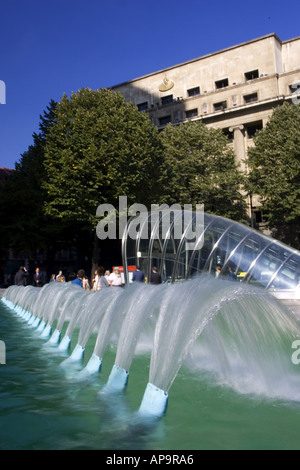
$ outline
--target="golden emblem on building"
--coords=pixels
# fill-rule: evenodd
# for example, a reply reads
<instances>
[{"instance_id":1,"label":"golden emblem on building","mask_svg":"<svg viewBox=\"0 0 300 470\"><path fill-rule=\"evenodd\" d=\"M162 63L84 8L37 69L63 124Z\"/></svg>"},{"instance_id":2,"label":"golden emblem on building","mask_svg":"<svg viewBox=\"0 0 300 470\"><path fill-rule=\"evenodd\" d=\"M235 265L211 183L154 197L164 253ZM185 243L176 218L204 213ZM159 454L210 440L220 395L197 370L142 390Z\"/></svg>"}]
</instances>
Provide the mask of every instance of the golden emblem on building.
<instances>
[{"instance_id":1,"label":"golden emblem on building","mask_svg":"<svg viewBox=\"0 0 300 470\"><path fill-rule=\"evenodd\" d=\"M163 80L159 87L159 91L163 92L168 91L173 88L174 84L174 82L168 79L166 75L163 79Z\"/></svg>"}]
</instances>

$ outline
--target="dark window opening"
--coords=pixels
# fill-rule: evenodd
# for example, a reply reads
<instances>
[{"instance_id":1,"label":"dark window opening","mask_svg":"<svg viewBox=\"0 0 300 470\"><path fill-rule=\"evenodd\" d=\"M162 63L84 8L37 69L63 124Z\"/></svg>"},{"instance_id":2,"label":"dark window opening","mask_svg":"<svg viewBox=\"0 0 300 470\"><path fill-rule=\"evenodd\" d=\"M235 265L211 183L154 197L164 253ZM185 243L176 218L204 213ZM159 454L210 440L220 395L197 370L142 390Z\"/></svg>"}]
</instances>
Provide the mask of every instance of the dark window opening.
<instances>
[{"instance_id":1,"label":"dark window opening","mask_svg":"<svg viewBox=\"0 0 300 470\"><path fill-rule=\"evenodd\" d=\"M258 97L257 93L251 93L253 94L245 95L244 98L244 103L246 104L258 101Z\"/></svg>"},{"instance_id":2,"label":"dark window opening","mask_svg":"<svg viewBox=\"0 0 300 470\"><path fill-rule=\"evenodd\" d=\"M159 118L159 125L162 126L163 126L171 122L171 116L169 115L167 116L166 116Z\"/></svg>"},{"instance_id":3,"label":"dark window opening","mask_svg":"<svg viewBox=\"0 0 300 470\"><path fill-rule=\"evenodd\" d=\"M191 110L186 111L186 118L191 118L197 116L198 116L198 109L196 108Z\"/></svg>"},{"instance_id":4,"label":"dark window opening","mask_svg":"<svg viewBox=\"0 0 300 470\"><path fill-rule=\"evenodd\" d=\"M142 112L143 111L148 110L148 102L145 102L137 104L138 111Z\"/></svg>"},{"instance_id":5,"label":"dark window opening","mask_svg":"<svg viewBox=\"0 0 300 470\"><path fill-rule=\"evenodd\" d=\"M229 142L233 142L234 136L234 135L233 131L229 131L229 128L225 128L223 129L222 130L223 134L228 138Z\"/></svg>"},{"instance_id":6,"label":"dark window opening","mask_svg":"<svg viewBox=\"0 0 300 470\"><path fill-rule=\"evenodd\" d=\"M254 206L252 214L254 219L254 224L264 224L267 222L267 218L265 213L261 210L255 207Z\"/></svg>"},{"instance_id":7,"label":"dark window opening","mask_svg":"<svg viewBox=\"0 0 300 470\"><path fill-rule=\"evenodd\" d=\"M216 90L217 89L219 89L224 88L228 86L228 79L226 78L218 81L215 81Z\"/></svg>"},{"instance_id":8,"label":"dark window opening","mask_svg":"<svg viewBox=\"0 0 300 470\"><path fill-rule=\"evenodd\" d=\"M215 103L213 104L214 108L214 111L222 111L226 109L227 107L227 102L225 101L221 101L223 102Z\"/></svg>"},{"instance_id":9,"label":"dark window opening","mask_svg":"<svg viewBox=\"0 0 300 470\"><path fill-rule=\"evenodd\" d=\"M257 121L259 122L251 123L250 123L246 125L245 126L247 133L248 138L253 138L256 132L257 131L262 129L263 128L263 124L262 121Z\"/></svg>"},{"instance_id":10,"label":"dark window opening","mask_svg":"<svg viewBox=\"0 0 300 470\"><path fill-rule=\"evenodd\" d=\"M255 222L258 223L262 223L263 219L262 212L259 210L255 210L254 212Z\"/></svg>"},{"instance_id":11,"label":"dark window opening","mask_svg":"<svg viewBox=\"0 0 300 470\"><path fill-rule=\"evenodd\" d=\"M173 95L167 95L169 96L162 97L161 100L162 105L166 105L172 103L173 103Z\"/></svg>"},{"instance_id":12,"label":"dark window opening","mask_svg":"<svg viewBox=\"0 0 300 470\"><path fill-rule=\"evenodd\" d=\"M201 94L200 93L200 88L199 86L188 90L187 89L188 96L191 97L197 95Z\"/></svg>"},{"instance_id":13,"label":"dark window opening","mask_svg":"<svg viewBox=\"0 0 300 470\"><path fill-rule=\"evenodd\" d=\"M247 72L243 75L245 75L245 80L247 81L255 79L259 77L259 72L257 68L256 70L254 70Z\"/></svg>"}]
</instances>

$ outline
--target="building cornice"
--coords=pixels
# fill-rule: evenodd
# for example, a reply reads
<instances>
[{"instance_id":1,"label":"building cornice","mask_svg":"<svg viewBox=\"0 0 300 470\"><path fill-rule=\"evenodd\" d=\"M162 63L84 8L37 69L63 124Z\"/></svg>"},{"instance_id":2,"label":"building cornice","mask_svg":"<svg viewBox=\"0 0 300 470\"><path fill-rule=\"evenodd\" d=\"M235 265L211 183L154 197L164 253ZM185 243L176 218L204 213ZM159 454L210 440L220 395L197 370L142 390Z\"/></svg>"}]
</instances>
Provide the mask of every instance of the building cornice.
<instances>
[{"instance_id":1,"label":"building cornice","mask_svg":"<svg viewBox=\"0 0 300 470\"><path fill-rule=\"evenodd\" d=\"M300 40L300 36L297 36L297 37L290 39L282 41L282 44L285 44L290 43L295 41Z\"/></svg>"},{"instance_id":2,"label":"building cornice","mask_svg":"<svg viewBox=\"0 0 300 470\"><path fill-rule=\"evenodd\" d=\"M273 38L282 45L296 40L300 38L299 37L284 41L281 41L279 37L275 33L271 33L236 45L207 54L175 65L138 77L131 80L120 83L113 86L110 88L113 90L122 86L132 84L143 79L155 76L180 67L211 57L238 48L271 38Z\"/></svg>"}]
</instances>

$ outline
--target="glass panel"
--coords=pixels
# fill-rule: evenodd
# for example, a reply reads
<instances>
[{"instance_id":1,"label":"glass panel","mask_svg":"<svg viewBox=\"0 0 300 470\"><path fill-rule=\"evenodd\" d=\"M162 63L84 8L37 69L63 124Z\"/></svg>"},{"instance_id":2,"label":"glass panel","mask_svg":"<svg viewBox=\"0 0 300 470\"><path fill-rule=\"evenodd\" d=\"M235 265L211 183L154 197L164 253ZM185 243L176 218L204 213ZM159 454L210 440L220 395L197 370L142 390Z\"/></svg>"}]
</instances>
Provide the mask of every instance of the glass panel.
<instances>
[{"instance_id":1,"label":"glass panel","mask_svg":"<svg viewBox=\"0 0 300 470\"><path fill-rule=\"evenodd\" d=\"M218 266L222 269L222 274L226 274L226 269L225 265L231 257L234 264L236 259L240 258L238 254L236 254L234 250L237 250L237 247L241 240L245 237L248 232L248 228L238 224L230 225L227 220L227 227L229 230L224 232L220 232L221 226L217 227L213 226L213 234L214 238L219 237L218 243L214 250L210 259L210 267L206 266L206 270L214 273L216 271L216 267Z\"/></svg>"},{"instance_id":2,"label":"glass panel","mask_svg":"<svg viewBox=\"0 0 300 470\"><path fill-rule=\"evenodd\" d=\"M258 256L262 249L264 249L266 245L270 243L269 240L265 240L258 234L250 232L246 238L241 242L231 254L227 261L227 275L230 268L236 275L238 280L242 281L246 280L247 274L252 264Z\"/></svg>"},{"instance_id":3,"label":"glass panel","mask_svg":"<svg viewBox=\"0 0 300 470\"><path fill-rule=\"evenodd\" d=\"M173 280L178 281L184 280L186 277L188 271L191 258L193 251L190 250L186 250L186 245L185 240L182 244L180 253L178 257L177 258L177 262L176 266L175 271L173 274L174 277Z\"/></svg>"},{"instance_id":4,"label":"glass panel","mask_svg":"<svg viewBox=\"0 0 300 470\"><path fill-rule=\"evenodd\" d=\"M290 253L286 248L280 245L272 243L258 258L252 270L249 282L256 284L261 285L265 287L269 284L273 276L282 263L286 260ZM276 278L273 283L269 286L273 288L276 283Z\"/></svg>"},{"instance_id":5,"label":"glass panel","mask_svg":"<svg viewBox=\"0 0 300 470\"><path fill-rule=\"evenodd\" d=\"M156 265L161 271L164 282L180 281L187 278L204 272L215 275L217 265L221 267L221 276L228 277L231 270L236 276L237 280L259 285L266 288L285 289L294 289L300 286L300 253L292 250L288 247L245 226L221 217L204 214L204 232L201 236L203 244L193 250L187 250L186 241L183 237L184 233L184 224L182 223L182 234L175 232L183 219L183 211L175 211L174 213L166 214L159 221L159 229L160 238L142 239L133 240L129 237L123 241L123 263L126 268L126 261L128 266L140 264L145 274L150 272L151 267ZM148 233L152 235L150 219L146 221L149 229ZM170 229L168 233L169 238L165 239L166 223ZM134 219L132 223L134 228Z\"/></svg>"},{"instance_id":6,"label":"glass panel","mask_svg":"<svg viewBox=\"0 0 300 470\"><path fill-rule=\"evenodd\" d=\"M290 258L288 259L280 269L272 283L272 287L280 289L294 289L300 285L300 254L295 254Z\"/></svg>"},{"instance_id":7,"label":"glass panel","mask_svg":"<svg viewBox=\"0 0 300 470\"><path fill-rule=\"evenodd\" d=\"M203 249L203 256L201 261L201 265L205 261L205 265L201 266L202 267L204 271L211 271L211 269L215 269L216 264L221 264L224 260L221 259L218 247L218 244L225 231L231 226L231 222L225 219L220 218L216 218L214 222L210 226L205 233ZM208 254L205 253L209 250Z\"/></svg>"},{"instance_id":8,"label":"glass panel","mask_svg":"<svg viewBox=\"0 0 300 470\"><path fill-rule=\"evenodd\" d=\"M128 237L126 243L125 241L126 251L125 257L126 255L127 260L131 259L131 263L136 257L136 241ZM134 265L135 263L135 261L134 260Z\"/></svg>"}]
</instances>

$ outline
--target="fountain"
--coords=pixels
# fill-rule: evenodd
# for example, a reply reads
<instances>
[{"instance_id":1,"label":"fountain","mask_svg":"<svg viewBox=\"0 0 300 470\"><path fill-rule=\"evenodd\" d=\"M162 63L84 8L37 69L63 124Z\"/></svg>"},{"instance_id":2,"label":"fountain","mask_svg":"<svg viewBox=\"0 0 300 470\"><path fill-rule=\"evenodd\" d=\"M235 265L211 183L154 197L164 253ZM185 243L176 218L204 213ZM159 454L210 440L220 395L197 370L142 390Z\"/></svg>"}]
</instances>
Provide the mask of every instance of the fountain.
<instances>
[{"instance_id":1,"label":"fountain","mask_svg":"<svg viewBox=\"0 0 300 470\"><path fill-rule=\"evenodd\" d=\"M189 407L201 406L196 420L205 422L205 399L209 399L204 389L209 384L209 393L214 393L214 405L220 389L234 392L234 405L245 396L250 400L263 400L273 408L272 403L299 404L300 394L299 352L294 349L300 345L300 328L298 319L280 299L299 299L300 253L247 227L219 217L205 215L203 232L191 251L187 250L184 239L175 241L171 228L168 240L156 240L152 235L149 241L137 236L136 240L123 239L123 262L126 284L124 288L104 288L97 292L86 291L72 284L50 283L41 288L10 286L0 300L17 319L17 324L28 334L36 348L43 351L42 358L54 358L57 372L67 378L66 382L84 391L90 383L97 384L97 395L105 410L110 410L109 423L116 412L134 422L155 423L172 407L170 395L182 371L199 384L203 384L200 395L189 397ZM152 265L157 266L165 282L160 285L129 283L128 264L141 264L148 277ZM136 366L142 356L144 361L142 368L147 375L142 384L143 393L138 399L137 412L133 415L124 404L131 389L136 387ZM111 362L106 379L103 363L108 354ZM183 388L182 407L191 383L186 381ZM220 267L221 274L215 279L215 266ZM233 270L236 281L231 281L229 275ZM295 430L300 425L296 418Z\"/></svg>"},{"instance_id":2,"label":"fountain","mask_svg":"<svg viewBox=\"0 0 300 470\"><path fill-rule=\"evenodd\" d=\"M61 362L61 366L66 368L72 363L80 364L87 343L93 333L97 335L93 352L85 367L78 372L78 377L85 377L99 372L106 347L112 340L117 346L115 362L107 382L102 388L101 393L108 395L121 392L127 384L129 371L132 361L139 350L148 349L151 353L149 379L138 413L144 418L160 418L166 411L170 389L183 363L199 374L208 371L221 383L226 384L241 393L258 394L296 401L300 400L300 376L291 361L291 345L300 335L300 329L297 321L289 311L267 292L257 287L206 277L200 277L183 283L156 286L146 285L131 285L124 289L103 289L97 293L84 291L71 285L47 285L40 289L28 287L8 288L2 301L11 308L37 333L39 338L48 340L46 344L60 352L67 352L75 327L79 332L77 343L69 357ZM66 335L59 343L63 323L67 323ZM53 335L48 338L55 319L57 323ZM34 327L36 317L41 322Z\"/></svg>"}]
</instances>

